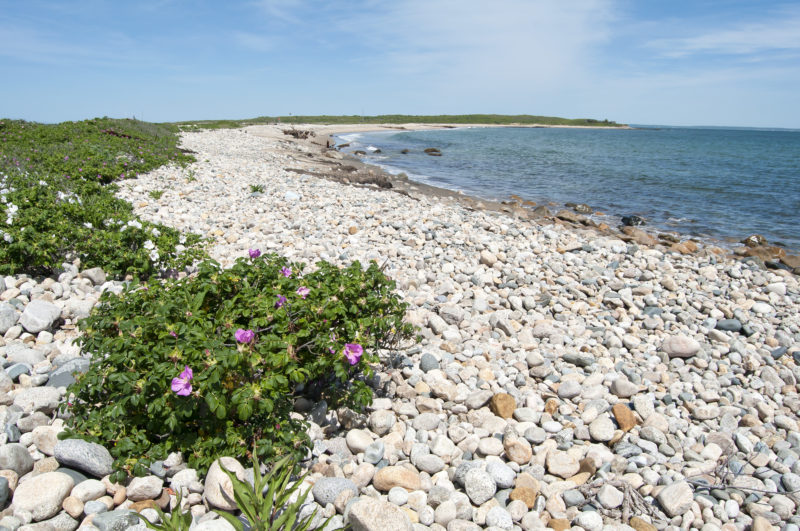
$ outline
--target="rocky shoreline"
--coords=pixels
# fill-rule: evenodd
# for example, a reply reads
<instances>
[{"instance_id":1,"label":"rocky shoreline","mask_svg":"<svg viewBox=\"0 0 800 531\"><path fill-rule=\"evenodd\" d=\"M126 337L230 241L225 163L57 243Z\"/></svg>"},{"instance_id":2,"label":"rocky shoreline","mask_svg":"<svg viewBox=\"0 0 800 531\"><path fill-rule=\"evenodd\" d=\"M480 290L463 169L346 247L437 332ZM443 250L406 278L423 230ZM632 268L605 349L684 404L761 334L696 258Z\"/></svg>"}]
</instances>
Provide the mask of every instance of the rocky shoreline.
<instances>
[{"instance_id":1,"label":"rocky shoreline","mask_svg":"<svg viewBox=\"0 0 800 531\"><path fill-rule=\"evenodd\" d=\"M210 255L226 266L253 247L311 263L323 259L336 263L377 260L395 281L424 340L416 348L394 354L380 373L374 403L364 415L328 410L324 403L311 405L313 449L307 481L320 517L334 516L330 530L351 522L354 529L464 530L479 529L800 529L800 432L798 426L800 363L800 284L790 271L762 269L757 262L733 260L709 250L685 253L669 246L637 244L635 236L613 234L555 218L522 215L509 205L490 204L394 178L389 189L376 171L310 141L289 139L278 127L184 133L182 146L195 152L198 161L187 170L168 166L121 184L119 195L133 203L139 216L211 238ZM68 265L58 278L4 277L0 282L0 347L5 369L0 375L0 500L4 500L0 526L10 529L143 528L130 509L155 519L154 506L173 507L179 490L195 518L195 529L229 529L210 509L226 507L218 468L202 478L175 454L126 486L109 483L110 457L102 446L55 438L64 424L56 412L73 373L90 362L74 343L77 320L88 313L104 290L121 290L121 282L108 281L102 271ZM148 192L165 191L157 201Z\"/></svg>"}]
</instances>

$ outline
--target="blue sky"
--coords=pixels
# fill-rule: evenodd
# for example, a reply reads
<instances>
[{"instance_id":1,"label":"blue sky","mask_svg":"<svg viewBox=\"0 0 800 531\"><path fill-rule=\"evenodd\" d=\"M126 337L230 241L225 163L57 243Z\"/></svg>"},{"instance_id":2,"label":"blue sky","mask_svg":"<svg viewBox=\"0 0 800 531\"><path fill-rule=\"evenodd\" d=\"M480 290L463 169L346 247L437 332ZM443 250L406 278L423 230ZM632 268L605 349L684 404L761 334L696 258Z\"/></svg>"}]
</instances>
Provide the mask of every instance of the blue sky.
<instances>
[{"instance_id":1,"label":"blue sky","mask_svg":"<svg viewBox=\"0 0 800 531\"><path fill-rule=\"evenodd\" d=\"M359 0L322 2L313 0L193 1L167 0L115 1L0 1L0 116L48 122L103 116L143 118L149 122L297 114L403 114L520 113L604 119L643 124L748 126L800 128L800 3L763 1L561 0Z\"/></svg>"}]
</instances>

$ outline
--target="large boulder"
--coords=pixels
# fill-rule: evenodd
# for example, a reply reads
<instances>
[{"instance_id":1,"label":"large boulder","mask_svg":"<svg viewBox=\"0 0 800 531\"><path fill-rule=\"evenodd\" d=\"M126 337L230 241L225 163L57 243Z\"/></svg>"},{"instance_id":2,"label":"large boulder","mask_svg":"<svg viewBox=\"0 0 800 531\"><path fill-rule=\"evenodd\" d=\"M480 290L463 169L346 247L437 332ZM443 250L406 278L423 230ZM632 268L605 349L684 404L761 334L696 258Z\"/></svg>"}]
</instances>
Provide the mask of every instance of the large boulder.
<instances>
[{"instance_id":1,"label":"large boulder","mask_svg":"<svg viewBox=\"0 0 800 531\"><path fill-rule=\"evenodd\" d=\"M63 501L67 497L74 486L74 480L66 474L56 471L42 474L30 478L18 485L14 492L12 504L15 510L29 511L33 516L33 521L40 521L55 516L61 509Z\"/></svg>"},{"instance_id":2,"label":"large boulder","mask_svg":"<svg viewBox=\"0 0 800 531\"><path fill-rule=\"evenodd\" d=\"M84 472L96 477L102 477L108 475L112 472L113 459L106 448L96 443L92 443L79 439L65 439L57 442L54 449L54 457L61 466L68 467Z\"/></svg>"},{"instance_id":3,"label":"large boulder","mask_svg":"<svg viewBox=\"0 0 800 531\"><path fill-rule=\"evenodd\" d=\"M51 329L61 315L61 308L52 303L39 299L37 299L30 302L26 307L19 319L19 322L26 331L32 334L37 334L42 331Z\"/></svg>"}]
</instances>

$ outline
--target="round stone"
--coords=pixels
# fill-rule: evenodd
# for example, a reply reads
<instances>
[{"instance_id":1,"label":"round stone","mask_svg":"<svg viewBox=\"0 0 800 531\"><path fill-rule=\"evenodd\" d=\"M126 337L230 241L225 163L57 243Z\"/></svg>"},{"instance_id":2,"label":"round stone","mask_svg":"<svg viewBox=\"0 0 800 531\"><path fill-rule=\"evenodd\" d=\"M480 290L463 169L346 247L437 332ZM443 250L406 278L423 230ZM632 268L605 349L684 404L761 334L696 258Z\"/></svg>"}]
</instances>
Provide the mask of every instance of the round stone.
<instances>
[{"instance_id":1,"label":"round stone","mask_svg":"<svg viewBox=\"0 0 800 531\"><path fill-rule=\"evenodd\" d=\"M407 490L401 487L394 487L388 491L388 498L389 502L399 506L405 505L409 499L409 494Z\"/></svg>"},{"instance_id":2,"label":"round stone","mask_svg":"<svg viewBox=\"0 0 800 531\"><path fill-rule=\"evenodd\" d=\"M601 531L604 525L603 518L597 511L582 511L576 517L573 522L587 531Z\"/></svg>"},{"instance_id":3,"label":"round stone","mask_svg":"<svg viewBox=\"0 0 800 531\"><path fill-rule=\"evenodd\" d=\"M340 494L346 490L350 490L354 496L358 496L359 491L356 485L349 479L337 477L323 477L318 479L312 488L312 494L315 501L324 507L329 503L333 503Z\"/></svg>"},{"instance_id":4,"label":"round stone","mask_svg":"<svg viewBox=\"0 0 800 531\"><path fill-rule=\"evenodd\" d=\"M491 461L486 466L486 471L495 482L498 488L504 489L513 487L516 474L509 466L501 462Z\"/></svg>"},{"instance_id":5,"label":"round stone","mask_svg":"<svg viewBox=\"0 0 800 531\"><path fill-rule=\"evenodd\" d=\"M496 483L488 473L479 468L473 468L466 473L465 480L465 491L474 505L481 505L493 497L497 489Z\"/></svg>"},{"instance_id":6,"label":"round stone","mask_svg":"<svg viewBox=\"0 0 800 531\"><path fill-rule=\"evenodd\" d=\"M601 442L608 442L613 438L615 430L615 425L608 416L602 415L589 424L589 433L593 440Z\"/></svg>"},{"instance_id":7,"label":"round stone","mask_svg":"<svg viewBox=\"0 0 800 531\"><path fill-rule=\"evenodd\" d=\"M573 380L568 380L560 384L557 393L560 398L565 399L571 399L580 395L581 393L581 385L577 381Z\"/></svg>"},{"instance_id":8,"label":"round stone","mask_svg":"<svg viewBox=\"0 0 800 531\"><path fill-rule=\"evenodd\" d=\"M486 525L490 527L494 527L502 529L512 529L514 524L510 513L505 509L498 506L490 508L486 515Z\"/></svg>"}]
</instances>

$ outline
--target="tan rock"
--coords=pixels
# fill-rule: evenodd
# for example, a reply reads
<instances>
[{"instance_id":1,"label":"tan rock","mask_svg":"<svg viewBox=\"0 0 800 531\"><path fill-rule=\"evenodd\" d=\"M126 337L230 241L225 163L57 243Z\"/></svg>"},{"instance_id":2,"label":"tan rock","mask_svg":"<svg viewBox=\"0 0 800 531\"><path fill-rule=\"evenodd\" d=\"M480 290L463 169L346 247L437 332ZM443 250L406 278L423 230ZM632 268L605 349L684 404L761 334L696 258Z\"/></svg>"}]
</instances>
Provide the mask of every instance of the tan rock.
<instances>
[{"instance_id":1,"label":"tan rock","mask_svg":"<svg viewBox=\"0 0 800 531\"><path fill-rule=\"evenodd\" d=\"M382 492L388 492L391 488L399 486L404 488L409 491L412 491L421 489L421 481L418 473L404 467L398 466L388 466L378 470L373 479L373 486L378 490Z\"/></svg>"},{"instance_id":2,"label":"tan rock","mask_svg":"<svg viewBox=\"0 0 800 531\"><path fill-rule=\"evenodd\" d=\"M19 479L19 475L15 471L8 469L4 470L0 470L0 477L4 477L8 480L9 488L12 493L16 488Z\"/></svg>"},{"instance_id":3,"label":"tan rock","mask_svg":"<svg viewBox=\"0 0 800 531\"><path fill-rule=\"evenodd\" d=\"M48 457L35 462L33 470L38 474L55 471L59 468L59 464L54 457Z\"/></svg>"},{"instance_id":4,"label":"tan rock","mask_svg":"<svg viewBox=\"0 0 800 531\"><path fill-rule=\"evenodd\" d=\"M591 474L587 472L579 472L579 473L567 479L574 483L578 486L585 484L591 476Z\"/></svg>"},{"instance_id":5,"label":"tan rock","mask_svg":"<svg viewBox=\"0 0 800 531\"><path fill-rule=\"evenodd\" d=\"M579 462L571 455L567 452L551 450L548 454L546 460L546 466L549 473L564 479L571 477L577 474L580 468Z\"/></svg>"},{"instance_id":6,"label":"tan rock","mask_svg":"<svg viewBox=\"0 0 800 531\"><path fill-rule=\"evenodd\" d=\"M513 501L518 500L524 502L528 509L532 509L534 507L536 499L538 495L538 491L526 486L518 486L512 490L508 498Z\"/></svg>"},{"instance_id":7,"label":"tan rock","mask_svg":"<svg viewBox=\"0 0 800 531\"><path fill-rule=\"evenodd\" d=\"M558 410L559 405L559 401L555 398L551 398L546 401L545 406L545 412L552 415Z\"/></svg>"},{"instance_id":8,"label":"tan rock","mask_svg":"<svg viewBox=\"0 0 800 531\"><path fill-rule=\"evenodd\" d=\"M506 436L504 439L503 444L506 455L510 460L518 464L523 465L529 463L532 456L532 451L531 444L525 439L514 436Z\"/></svg>"},{"instance_id":9,"label":"tan rock","mask_svg":"<svg viewBox=\"0 0 800 531\"><path fill-rule=\"evenodd\" d=\"M137 501L131 504L129 508L134 511L141 513L142 510L147 509L154 509L158 506L155 501L156 500L150 499L146 499L148 500Z\"/></svg>"},{"instance_id":10,"label":"tan rock","mask_svg":"<svg viewBox=\"0 0 800 531\"><path fill-rule=\"evenodd\" d=\"M514 485L517 487L527 487L535 491L537 496L541 489L540 482L535 478L526 472L522 472L516 476Z\"/></svg>"},{"instance_id":11,"label":"tan rock","mask_svg":"<svg viewBox=\"0 0 800 531\"><path fill-rule=\"evenodd\" d=\"M564 531L570 529L571 527L569 520L562 518L552 518L548 523L548 528L552 529L556 531Z\"/></svg>"},{"instance_id":12,"label":"tan rock","mask_svg":"<svg viewBox=\"0 0 800 531\"><path fill-rule=\"evenodd\" d=\"M507 419L512 417L513 413L516 408L516 403L513 397L506 393L497 393L489 400L489 406L492 412L499 417Z\"/></svg>"},{"instance_id":13,"label":"tan rock","mask_svg":"<svg viewBox=\"0 0 800 531\"><path fill-rule=\"evenodd\" d=\"M116 507L117 506L123 503L127 498L126 488L124 486L120 486L116 491L113 496L113 501Z\"/></svg>"},{"instance_id":14,"label":"tan rock","mask_svg":"<svg viewBox=\"0 0 800 531\"><path fill-rule=\"evenodd\" d=\"M627 432L631 430L638 423L634 414L627 405L619 402L613 406L612 411L613 414L622 431Z\"/></svg>"},{"instance_id":15,"label":"tan rock","mask_svg":"<svg viewBox=\"0 0 800 531\"><path fill-rule=\"evenodd\" d=\"M73 518L77 519L83 514L84 504L81 500L73 496L69 496L65 498L62 504L62 508Z\"/></svg>"},{"instance_id":16,"label":"tan rock","mask_svg":"<svg viewBox=\"0 0 800 531\"><path fill-rule=\"evenodd\" d=\"M768 520L764 517L756 514L753 518L751 529L753 531L772 531L777 528L772 526Z\"/></svg>"},{"instance_id":17,"label":"tan rock","mask_svg":"<svg viewBox=\"0 0 800 531\"><path fill-rule=\"evenodd\" d=\"M632 527L637 531L657 531L657 528L651 524L640 518L635 516L630 519L629 524Z\"/></svg>"}]
</instances>

